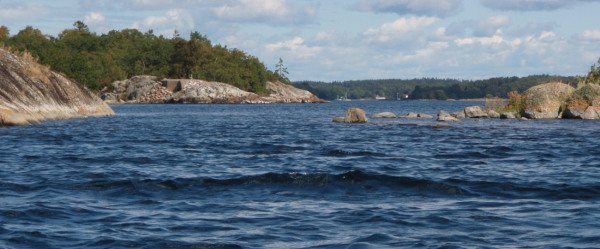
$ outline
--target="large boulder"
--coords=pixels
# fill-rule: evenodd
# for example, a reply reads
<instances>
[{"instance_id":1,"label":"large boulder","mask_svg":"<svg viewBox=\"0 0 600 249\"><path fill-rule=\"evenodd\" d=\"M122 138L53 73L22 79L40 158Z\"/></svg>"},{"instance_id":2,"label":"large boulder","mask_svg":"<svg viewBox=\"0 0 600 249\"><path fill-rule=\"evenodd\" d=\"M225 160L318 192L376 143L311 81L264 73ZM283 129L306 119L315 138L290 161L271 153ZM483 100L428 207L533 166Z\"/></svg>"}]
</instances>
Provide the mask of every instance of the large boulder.
<instances>
[{"instance_id":1,"label":"large boulder","mask_svg":"<svg viewBox=\"0 0 600 249\"><path fill-rule=\"evenodd\" d=\"M442 110L440 112L439 110L437 121L450 122L456 122L460 121L460 120L454 117L448 113Z\"/></svg>"},{"instance_id":2,"label":"large boulder","mask_svg":"<svg viewBox=\"0 0 600 249\"><path fill-rule=\"evenodd\" d=\"M575 90L575 89L567 84L556 82L548 83L535 86L527 90L523 94L525 97L524 109L522 111L522 116L531 119L554 119L559 118L563 107L571 96Z\"/></svg>"},{"instance_id":3,"label":"large boulder","mask_svg":"<svg viewBox=\"0 0 600 249\"><path fill-rule=\"evenodd\" d=\"M468 118L483 118L488 117L487 113L486 113L482 110L480 106L470 106L464 108L465 117Z\"/></svg>"},{"instance_id":4,"label":"large boulder","mask_svg":"<svg viewBox=\"0 0 600 249\"><path fill-rule=\"evenodd\" d=\"M449 115L451 115L451 116L458 119L462 119L466 118L466 116L464 110L459 112L455 112Z\"/></svg>"},{"instance_id":5,"label":"large boulder","mask_svg":"<svg viewBox=\"0 0 600 249\"><path fill-rule=\"evenodd\" d=\"M0 48L0 126L9 125L21 125L39 122L44 120L94 116L110 116L115 114L111 108L98 97L79 83L70 80L60 74L50 70L47 66L40 65L28 54L20 57Z\"/></svg>"},{"instance_id":6,"label":"large boulder","mask_svg":"<svg viewBox=\"0 0 600 249\"><path fill-rule=\"evenodd\" d=\"M489 109L484 111L486 112L486 113L489 118L494 118L496 119L501 117L500 113L498 113L498 112L494 110Z\"/></svg>"},{"instance_id":7,"label":"large boulder","mask_svg":"<svg viewBox=\"0 0 600 249\"><path fill-rule=\"evenodd\" d=\"M108 103L120 103L124 102L135 103L164 103L169 102L172 97L173 92L167 88L164 87L161 82L157 81L156 76L144 75L134 76L129 79L120 81L116 81L112 83L112 91L109 91L108 88L102 89L99 94L102 99Z\"/></svg>"},{"instance_id":8,"label":"large boulder","mask_svg":"<svg viewBox=\"0 0 600 249\"><path fill-rule=\"evenodd\" d=\"M576 90L568 101L566 109L563 116L564 118L581 119L600 119L600 86L593 84L586 84Z\"/></svg>"},{"instance_id":9,"label":"large boulder","mask_svg":"<svg viewBox=\"0 0 600 249\"><path fill-rule=\"evenodd\" d=\"M359 108L349 108L345 116L344 122L347 123L365 123L369 122L369 119L368 119L364 110Z\"/></svg>"},{"instance_id":10,"label":"large boulder","mask_svg":"<svg viewBox=\"0 0 600 249\"><path fill-rule=\"evenodd\" d=\"M395 118L397 117L394 113L390 112L381 112L383 113L378 113L373 115L372 117L375 118Z\"/></svg>"}]
</instances>

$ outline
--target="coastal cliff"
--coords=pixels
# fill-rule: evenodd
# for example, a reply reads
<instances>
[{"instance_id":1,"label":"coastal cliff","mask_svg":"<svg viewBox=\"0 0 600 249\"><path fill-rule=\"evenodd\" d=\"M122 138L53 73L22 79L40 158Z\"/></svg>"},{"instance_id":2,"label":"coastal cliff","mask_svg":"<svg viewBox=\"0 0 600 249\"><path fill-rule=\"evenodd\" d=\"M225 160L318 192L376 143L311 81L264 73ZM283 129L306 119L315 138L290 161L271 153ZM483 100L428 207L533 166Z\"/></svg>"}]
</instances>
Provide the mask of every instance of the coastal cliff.
<instances>
[{"instance_id":1,"label":"coastal cliff","mask_svg":"<svg viewBox=\"0 0 600 249\"><path fill-rule=\"evenodd\" d=\"M114 115L113 110L97 96L78 83L74 82L42 65L38 64L30 55L25 54L22 58L0 48L0 126L29 124L52 119L64 119L76 117L107 116Z\"/></svg>"},{"instance_id":2,"label":"coastal cliff","mask_svg":"<svg viewBox=\"0 0 600 249\"><path fill-rule=\"evenodd\" d=\"M250 92L244 91L231 85L223 83L189 79L166 79L158 82L155 76L135 76L127 80L121 81L117 81L112 84L112 93L107 89L103 89L100 93L100 97L105 101L109 103L197 103L209 104L214 103L239 104L260 104L283 103L322 103L324 101L307 91L279 82L267 82L266 87L271 93L267 96L263 96Z\"/></svg>"}]
</instances>

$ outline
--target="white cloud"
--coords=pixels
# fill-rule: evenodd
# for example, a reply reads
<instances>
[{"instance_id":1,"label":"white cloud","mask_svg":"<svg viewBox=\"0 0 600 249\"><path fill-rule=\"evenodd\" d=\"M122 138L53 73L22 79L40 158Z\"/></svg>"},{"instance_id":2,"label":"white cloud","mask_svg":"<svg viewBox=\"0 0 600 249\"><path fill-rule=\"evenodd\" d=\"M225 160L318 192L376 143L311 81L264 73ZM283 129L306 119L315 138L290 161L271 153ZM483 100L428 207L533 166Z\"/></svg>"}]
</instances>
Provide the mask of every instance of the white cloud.
<instances>
[{"instance_id":1,"label":"white cloud","mask_svg":"<svg viewBox=\"0 0 600 249\"><path fill-rule=\"evenodd\" d=\"M481 0L481 4L489 8L497 10L529 11L549 11L558 9L579 4L586 2L593 2L593 0L500 0Z\"/></svg>"},{"instance_id":2,"label":"white cloud","mask_svg":"<svg viewBox=\"0 0 600 249\"><path fill-rule=\"evenodd\" d=\"M582 39L590 41L596 41L600 40L600 30L596 30L598 29L594 30L585 30L581 36Z\"/></svg>"},{"instance_id":3,"label":"white cloud","mask_svg":"<svg viewBox=\"0 0 600 249\"><path fill-rule=\"evenodd\" d=\"M364 0L362 2L355 5L354 9L365 11L396 13L400 15L409 14L441 16L449 16L458 13L462 7L462 0L380 0L376 1Z\"/></svg>"},{"instance_id":4,"label":"white cloud","mask_svg":"<svg viewBox=\"0 0 600 249\"><path fill-rule=\"evenodd\" d=\"M169 37L173 34L175 30L181 31L184 30L192 30L195 26L194 20L190 14L186 10L182 9L173 9L168 11L164 16L151 16L147 17L141 21L137 21L133 23L131 27L138 30L143 31L153 29L157 33Z\"/></svg>"},{"instance_id":5,"label":"white cloud","mask_svg":"<svg viewBox=\"0 0 600 249\"><path fill-rule=\"evenodd\" d=\"M298 24L310 22L316 14L316 8L309 5L299 6L301 5L288 4L286 0L237 0L227 4L223 5L214 9L214 12L217 17L221 19L236 22L263 22L271 25L278 26L284 24Z\"/></svg>"},{"instance_id":6,"label":"white cloud","mask_svg":"<svg viewBox=\"0 0 600 249\"><path fill-rule=\"evenodd\" d=\"M489 36L495 34L500 28L508 26L510 23L510 17L509 17L505 15L498 15L479 22L473 33L476 36Z\"/></svg>"},{"instance_id":7,"label":"white cloud","mask_svg":"<svg viewBox=\"0 0 600 249\"><path fill-rule=\"evenodd\" d=\"M104 24L105 20L105 18L102 14L95 12L91 12L85 16L84 21L86 24L91 25Z\"/></svg>"},{"instance_id":8,"label":"white cloud","mask_svg":"<svg viewBox=\"0 0 600 249\"><path fill-rule=\"evenodd\" d=\"M41 5L37 4L28 4L26 5L4 6L0 10L0 21L5 22L18 22L24 20L28 20L37 19L45 16L50 13L46 8Z\"/></svg>"},{"instance_id":9,"label":"white cloud","mask_svg":"<svg viewBox=\"0 0 600 249\"><path fill-rule=\"evenodd\" d=\"M435 17L411 17L407 18L401 18L391 23L386 23L381 26L377 28L371 28L364 32L364 35L368 37L368 40L373 41L385 43L385 42L398 41L405 41L414 40L414 35L418 33L423 31L423 29L437 22L439 19Z\"/></svg>"},{"instance_id":10,"label":"white cloud","mask_svg":"<svg viewBox=\"0 0 600 249\"><path fill-rule=\"evenodd\" d=\"M89 27L91 31L95 32L104 33L108 32L110 29L107 24L106 19L102 14L95 12L91 12L84 16L84 23Z\"/></svg>"},{"instance_id":11,"label":"white cloud","mask_svg":"<svg viewBox=\"0 0 600 249\"><path fill-rule=\"evenodd\" d=\"M478 45L488 46L506 44L504 45L510 44L512 44L503 37L501 32L499 32L489 37L473 37L459 38L454 40L454 43L459 46Z\"/></svg>"},{"instance_id":12,"label":"white cloud","mask_svg":"<svg viewBox=\"0 0 600 249\"><path fill-rule=\"evenodd\" d=\"M413 62L420 62L436 60L435 58L435 54L441 52L449 47L449 42L429 42L427 47L423 48L417 49L414 54L411 54L400 56L398 61L406 63Z\"/></svg>"},{"instance_id":13,"label":"white cloud","mask_svg":"<svg viewBox=\"0 0 600 249\"><path fill-rule=\"evenodd\" d=\"M272 44L268 44L266 47L267 50L272 53L276 51L286 51L290 53L292 57L299 58L307 58L314 57L324 49L321 47L315 46L311 47L306 45L304 39L298 37L294 37L293 39L277 43Z\"/></svg>"},{"instance_id":14,"label":"white cloud","mask_svg":"<svg viewBox=\"0 0 600 249\"><path fill-rule=\"evenodd\" d=\"M115 1L95 0L79 0L79 6L82 10L87 11L94 11L107 10L116 11L124 8L122 7L123 2L121 1Z\"/></svg>"},{"instance_id":15,"label":"white cloud","mask_svg":"<svg viewBox=\"0 0 600 249\"><path fill-rule=\"evenodd\" d=\"M171 6L174 4L173 0L130 0L128 4L131 8L138 9L159 9Z\"/></svg>"},{"instance_id":16,"label":"white cloud","mask_svg":"<svg viewBox=\"0 0 600 249\"><path fill-rule=\"evenodd\" d=\"M528 36L524 38L523 43L524 48L524 53L530 55L539 55L537 56L545 55L549 53L558 53L563 50L567 47L567 41L564 39L558 36L553 32L549 31L546 31L537 36Z\"/></svg>"}]
</instances>

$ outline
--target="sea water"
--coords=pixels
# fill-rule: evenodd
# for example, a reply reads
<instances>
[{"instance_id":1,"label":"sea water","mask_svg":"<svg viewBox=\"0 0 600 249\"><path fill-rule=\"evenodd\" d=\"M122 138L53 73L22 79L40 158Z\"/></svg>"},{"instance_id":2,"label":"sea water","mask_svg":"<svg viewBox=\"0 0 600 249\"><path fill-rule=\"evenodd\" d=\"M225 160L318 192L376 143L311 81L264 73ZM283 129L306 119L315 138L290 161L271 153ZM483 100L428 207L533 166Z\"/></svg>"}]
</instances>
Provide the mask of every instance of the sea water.
<instances>
[{"instance_id":1,"label":"sea water","mask_svg":"<svg viewBox=\"0 0 600 249\"><path fill-rule=\"evenodd\" d=\"M34 125L0 128L0 248L571 248L600 248L600 121L566 120L527 121L521 120L467 119L445 128L433 128L434 119L373 119L367 124L332 123L331 118L344 115L347 107L359 107L371 114L387 111L403 116L412 111L434 115L440 110L454 112L482 102L400 101L347 101L324 104L226 105L114 105L115 117L49 121Z\"/></svg>"}]
</instances>

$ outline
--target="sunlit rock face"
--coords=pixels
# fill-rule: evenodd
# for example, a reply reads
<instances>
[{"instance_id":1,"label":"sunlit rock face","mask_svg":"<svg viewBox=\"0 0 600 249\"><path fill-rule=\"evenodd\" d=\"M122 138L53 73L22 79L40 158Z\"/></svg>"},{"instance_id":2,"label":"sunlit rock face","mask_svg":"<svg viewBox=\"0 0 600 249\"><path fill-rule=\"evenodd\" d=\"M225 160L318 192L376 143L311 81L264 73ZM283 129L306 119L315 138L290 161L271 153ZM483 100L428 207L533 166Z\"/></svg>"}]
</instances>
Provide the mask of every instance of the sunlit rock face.
<instances>
[{"instance_id":1,"label":"sunlit rock face","mask_svg":"<svg viewBox=\"0 0 600 249\"><path fill-rule=\"evenodd\" d=\"M80 84L72 81L58 73L51 71L48 67L38 64L28 53L21 57L15 55L5 50L0 49L0 125L23 125L53 119L64 119L78 117L89 117L110 116L115 114L111 108L98 97Z\"/></svg>"}]
</instances>

